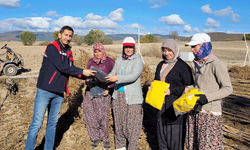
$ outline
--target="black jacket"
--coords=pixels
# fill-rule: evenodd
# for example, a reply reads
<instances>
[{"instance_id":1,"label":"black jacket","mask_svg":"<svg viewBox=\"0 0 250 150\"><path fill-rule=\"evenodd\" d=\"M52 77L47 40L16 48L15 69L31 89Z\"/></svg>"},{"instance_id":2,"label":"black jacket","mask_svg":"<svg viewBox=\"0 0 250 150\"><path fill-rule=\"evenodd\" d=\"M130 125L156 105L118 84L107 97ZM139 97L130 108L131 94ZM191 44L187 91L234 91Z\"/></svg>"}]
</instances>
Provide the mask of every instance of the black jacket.
<instances>
[{"instance_id":1,"label":"black jacket","mask_svg":"<svg viewBox=\"0 0 250 150\"><path fill-rule=\"evenodd\" d=\"M173 102L181 96L186 86L191 85L194 83L191 69L188 65L188 64L183 61L180 57L174 66L168 74L165 79L165 82L170 84L170 88L169 86L170 91L170 95L167 96L166 94L165 99L165 104L163 105L162 112L164 113L163 116L165 116L166 123L169 124L176 124L181 123L182 125L183 115L176 117L173 108ZM164 62L165 61L161 61L157 66L155 74L155 80L160 80L160 71Z\"/></svg>"},{"instance_id":2,"label":"black jacket","mask_svg":"<svg viewBox=\"0 0 250 150\"><path fill-rule=\"evenodd\" d=\"M38 79L37 84L37 88L39 88L47 91L59 93L64 93L65 91L68 95L69 93L68 86L68 82L69 76L71 76L81 78L82 76L83 69L74 66L73 61L73 57L71 49L71 47L66 48L65 50L58 38L58 40L53 42L53 43L48 44L48 45L44 53L43 60Z\"/></svg>"}]
</instances>

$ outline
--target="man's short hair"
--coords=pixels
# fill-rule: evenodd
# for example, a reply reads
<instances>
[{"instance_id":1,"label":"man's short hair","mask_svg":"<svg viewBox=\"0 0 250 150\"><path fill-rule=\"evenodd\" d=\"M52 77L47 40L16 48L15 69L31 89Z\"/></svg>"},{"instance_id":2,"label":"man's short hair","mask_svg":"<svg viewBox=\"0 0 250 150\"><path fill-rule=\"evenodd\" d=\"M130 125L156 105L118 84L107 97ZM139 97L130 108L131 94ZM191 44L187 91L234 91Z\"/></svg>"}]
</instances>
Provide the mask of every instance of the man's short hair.
<instances>
[{"instance_id":1,"label":"man's short hair","mask_svg":"<svg viewBox=\"0 0 250 150\"><path fill-rule=\"evenodd\" d=\"M65 30L69 30L73 32L74 35L74 30L69 26L63 26L60 31L61 35L64 31Z\"/></svg>"}]
</instances>

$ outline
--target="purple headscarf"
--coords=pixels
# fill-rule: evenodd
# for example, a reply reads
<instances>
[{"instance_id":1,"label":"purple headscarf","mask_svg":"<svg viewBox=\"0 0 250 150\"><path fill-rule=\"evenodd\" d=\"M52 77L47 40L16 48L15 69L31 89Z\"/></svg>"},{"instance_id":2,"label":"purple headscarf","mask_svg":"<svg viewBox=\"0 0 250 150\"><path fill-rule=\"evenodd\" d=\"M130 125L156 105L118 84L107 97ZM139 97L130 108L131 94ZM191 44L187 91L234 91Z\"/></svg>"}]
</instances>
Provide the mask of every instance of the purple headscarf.
<instances>
[{"instance_id":1,"label":"purple headscarf","mask_svg":"<svg viewBox=\"0 0 250 150\"><path fill-rule=\"evenodd\" d=\"M199 60L206 57L207 56L212 52L212 46L211 42L207 42L203 43L199 51L195 54L195 58L198 60Z\"/></svg>"}]
</instances>

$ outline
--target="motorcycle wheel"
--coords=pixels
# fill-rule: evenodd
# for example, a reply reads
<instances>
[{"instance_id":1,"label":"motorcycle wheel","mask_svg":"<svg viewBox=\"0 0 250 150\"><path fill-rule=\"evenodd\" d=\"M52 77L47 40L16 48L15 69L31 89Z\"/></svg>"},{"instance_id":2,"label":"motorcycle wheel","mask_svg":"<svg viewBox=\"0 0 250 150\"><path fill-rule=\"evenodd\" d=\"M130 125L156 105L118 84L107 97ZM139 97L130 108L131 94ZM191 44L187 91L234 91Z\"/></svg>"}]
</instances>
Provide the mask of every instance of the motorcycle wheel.
<instances>
[{"instance_id":1,"label":"motorcycle wheel","mask_svg":"<svg viewBox=\"0 0 250 150\"><path fill-rule=\"evenodd\" d=\"M6 76L12 76L16 75L17 71L17 69L16 65L12 64L8 64L4 67L3 72Z\"/></svg>"}]
</instances>

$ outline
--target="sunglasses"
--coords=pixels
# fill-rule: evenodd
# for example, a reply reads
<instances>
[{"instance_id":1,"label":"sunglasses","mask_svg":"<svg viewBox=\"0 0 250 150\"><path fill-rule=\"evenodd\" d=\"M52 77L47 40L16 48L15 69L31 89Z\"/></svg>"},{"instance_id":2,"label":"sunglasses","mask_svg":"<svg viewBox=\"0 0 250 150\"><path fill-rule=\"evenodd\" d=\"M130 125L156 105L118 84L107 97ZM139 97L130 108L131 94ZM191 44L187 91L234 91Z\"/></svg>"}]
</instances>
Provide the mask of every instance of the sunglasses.
<instances>
[{"instance_id":1,"label":"sunglasses","mask_svg":"<svg viewBox=\"0 0 250 150\"><path fill-rule=\"evenodd\" d=\"M198 45L200 44L195 45L191 46L191 48L194 48Z\"/></svg>"}]
</instances>

